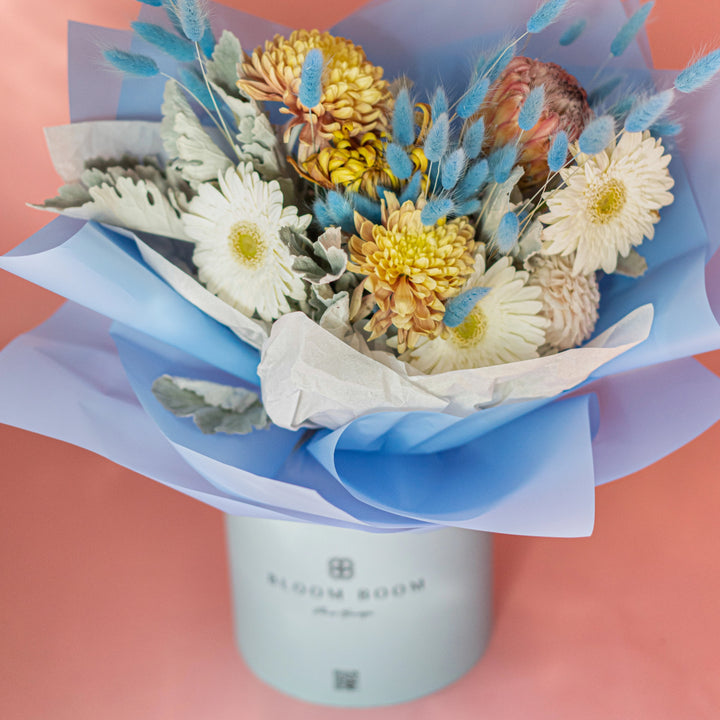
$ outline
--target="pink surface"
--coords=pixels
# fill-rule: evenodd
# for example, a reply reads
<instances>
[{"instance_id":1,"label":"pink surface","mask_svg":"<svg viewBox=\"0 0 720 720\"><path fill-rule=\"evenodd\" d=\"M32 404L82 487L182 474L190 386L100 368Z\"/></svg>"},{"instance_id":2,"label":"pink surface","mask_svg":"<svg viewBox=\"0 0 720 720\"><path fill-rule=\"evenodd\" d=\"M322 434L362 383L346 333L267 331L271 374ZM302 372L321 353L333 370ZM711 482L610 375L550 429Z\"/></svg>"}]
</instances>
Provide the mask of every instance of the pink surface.
<instances>
[{"instance_id":1,"label":"pink surface","mask_svg":"<svg viewBox=\"0 0 720 720\"><path fill-rule=\"evenodd\" d=\"M117 720L131 718L213 719L338 718L499 718L506 720L642 718L720 718L720 485L717 472L720 425L652 468L598 490L596 533L588 540L545 540L498 536L496 543L496 627L485 659L461 681L434 696L395 708L354 711L315 707L281 696L254 679L238 656L233 645L221 514L84 451L14 429L0 427L4 495L0 510L0 715L8 720ZM59 185L44 148L41 127L67 122L66 23L68 19L125 28L139 8L133 0L62 0L0 0L5 27L0 85L4 105L2 141L3 253L47 222L49 216L25 208L22 203L51 196ZM657 0L650 34L657 65L682 65L696 48L719 39L720 5L706 0ZM61 301L46 292L4 273L0 279L0 346L45 318ZM336 0L327 15L321 2L227 0L231 4L295 26L329 25L363 3L359 0ZM720 372L720 353L702 358L711 369Z\"/></svg>"}]
</instances>

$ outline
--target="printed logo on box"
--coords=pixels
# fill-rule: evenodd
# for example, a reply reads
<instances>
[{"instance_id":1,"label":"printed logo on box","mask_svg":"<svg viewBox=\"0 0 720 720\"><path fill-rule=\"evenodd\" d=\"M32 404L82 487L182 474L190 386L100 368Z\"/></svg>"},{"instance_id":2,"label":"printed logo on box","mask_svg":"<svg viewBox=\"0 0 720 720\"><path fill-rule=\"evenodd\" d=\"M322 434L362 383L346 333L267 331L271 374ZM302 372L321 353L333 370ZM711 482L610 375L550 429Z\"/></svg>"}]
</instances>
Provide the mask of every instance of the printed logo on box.
<instances>
[{"instance_id":1,"label":"printed logo on box","mask_svg":"<svg viewBox=\"0 0 720 720\"><path fill-rule=\"evenodd\" d=\"M351 579L354 575L354 563L350 558L342 557L334 557L329 559L328 564L328 571L331 578L338 579Z\"/></svg>"}]
</instances>

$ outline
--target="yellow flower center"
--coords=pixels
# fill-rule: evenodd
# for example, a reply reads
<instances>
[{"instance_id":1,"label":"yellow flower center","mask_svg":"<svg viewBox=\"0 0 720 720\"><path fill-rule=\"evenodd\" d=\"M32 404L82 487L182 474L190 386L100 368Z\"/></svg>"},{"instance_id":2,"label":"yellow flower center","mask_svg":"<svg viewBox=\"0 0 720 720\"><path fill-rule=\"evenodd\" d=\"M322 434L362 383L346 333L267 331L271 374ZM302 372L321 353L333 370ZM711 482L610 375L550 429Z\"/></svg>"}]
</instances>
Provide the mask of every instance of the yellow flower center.
<instances>
[{"instance_id":1,"label":"yellow flower center","mask_svg":"<svg viewBox=\"0 0 720 720\"><path fill-rule=\"evenodd\" d=\"M486 333L488 326L488 322L487 317L481 308L477 306L469 313L461 324L454 328L450 329L451 338L456 345L462 348L470 348L475 346L481 342Z\"/></svg>"},{"instance_id":2,"label":"yellow flower center","mask_svg":"<svg viewBox=\"0 0 720 720\"><path fill-rule=\"evenodd\" d=\"M627 192L624 184L614 178L591 187L588 194L589 198L588 207L589 215L595 223L604 224L615 218L625 205L627 197Z\"/></svg>"},{"instance_id":3,"label":"yellow flower center","mask_svg":"<svg viewBox=\"0 0 720 720\"><path fill-rule=\"evenodd\" d=\"M386 251L391 263L402 270L409 266L414 266L418 260L429 259L439 259L438 242L434 233L420 234L412 234L391 232L387 233Z\"/></svg>"},{"instance_id":4,"label":"yellow flower center","mask_svg":"<svg viewBox=\"0 0 720 720\"><path fill-rule=\"evenodd\" d=\"M228 239L232 247L233 252L240 263L249 267L256 267L261 264L265 254L266 248L266 244L259 229L256 224L245 222L238 222L231 227L229 232Z\"/></svg>"}]
</instances>

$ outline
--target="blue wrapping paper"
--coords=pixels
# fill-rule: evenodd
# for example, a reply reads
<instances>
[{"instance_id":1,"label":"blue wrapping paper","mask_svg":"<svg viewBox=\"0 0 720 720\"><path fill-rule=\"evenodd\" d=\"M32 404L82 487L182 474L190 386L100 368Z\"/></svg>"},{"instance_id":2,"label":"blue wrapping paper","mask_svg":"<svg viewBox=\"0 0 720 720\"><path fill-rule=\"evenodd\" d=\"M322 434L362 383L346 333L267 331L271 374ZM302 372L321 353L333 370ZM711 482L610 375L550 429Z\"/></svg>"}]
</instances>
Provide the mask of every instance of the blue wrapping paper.
<instances>
[{"instance_id":1,"label":"blue wrapping paper","mask_svg":"<svg viewBox=\"0 0 720 720\"><path fill-rule=\"evenodd\" d=\"M0 355L0 391L7 400L0 409L0 421L76 443L230 513L359 527L378 532L446 525L527 535L582 536L593 531L594 486L640 469L692 439L720 418L720 381L688 355L720 348L720 329L716 320L720 266L708 261L718 243L720 212L711 195L714 167L706 158L720 154L711 121L720 93L706 92L688 99L693 111L681 154L673 159L675 204L665 209L654 240L641 246L650 268L641 281L612 276L603 280L599 332L642 304L653 303L655 315L649 339L598 369L581 388L560 398L496 406L462 419L437 412L387 412L365 415L333 431L319 431L309 439L301 433L274 428L247 436L205 436L187 419L178 419L162 409L149 391L153 378L166 373L254 387L259 353L175 293L143 262L132 242L108 228L60 218L0 260L0 266L73 300L45 325L10 344ZM453 77L451 87L463 88L469 67L466 56L523 24L536 5L534 0L500 4L420 3L414 0L371 3L333 29L363 45L369 57L392 77L404 73L428 90L441 78ZM86 57L97 38L147 54L155 54L142 40L120 33L72 23L70 61L71 118L75 121L109 118L158 120L163 82L130 79L108 73ZM589 17L589 30L578 45L560 49L556 43L564 23L533 39L525 53L562 63L587 80L605 58L611 37L626 18L619 3L596 0L575 4L570 12ZM284 28L220 6L212 21L235 32L248 50ZM647 71L641 45L633 45L620 61L634 76L663 81L664 74ZM143 19L159 19L158 10L143 6ZM62 384L67 393L50 389Z\"/></svg>"}]
</instances>

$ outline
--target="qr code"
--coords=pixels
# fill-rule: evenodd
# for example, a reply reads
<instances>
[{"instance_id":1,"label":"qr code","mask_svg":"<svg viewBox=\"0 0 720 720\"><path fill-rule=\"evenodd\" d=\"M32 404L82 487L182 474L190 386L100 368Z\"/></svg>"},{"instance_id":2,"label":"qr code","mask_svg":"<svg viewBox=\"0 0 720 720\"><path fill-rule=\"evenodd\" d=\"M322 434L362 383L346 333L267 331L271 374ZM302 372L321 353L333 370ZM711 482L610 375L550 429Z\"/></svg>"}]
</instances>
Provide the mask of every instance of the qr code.
<instances>
[{"instance_id":1,"label":"qr code","mask_svg":"<svg viewBox=\"0 0 720 720\"><path fill-rule=\"evenodd\" d=\"M347 671L349 670L334 670L334 688L340 690L357 690L359 679L359 671L355 670Z\"/></svg>"}]
</instances>

